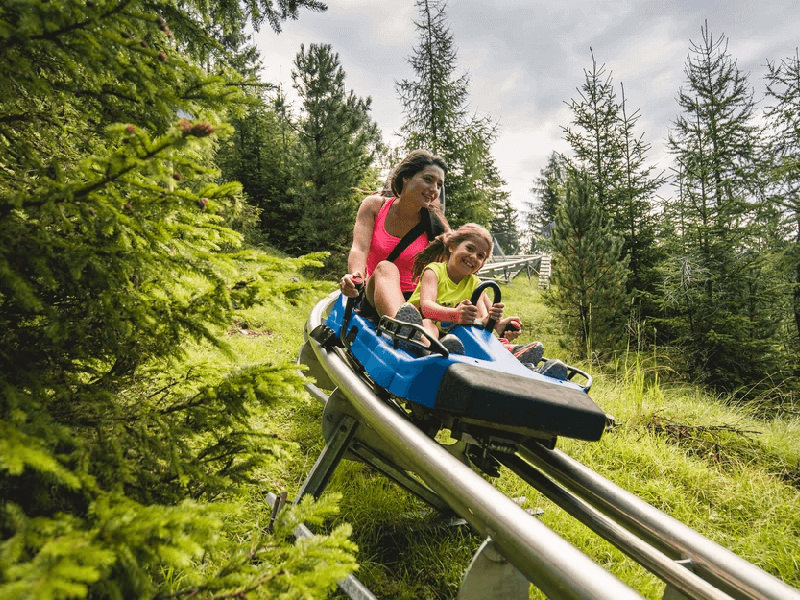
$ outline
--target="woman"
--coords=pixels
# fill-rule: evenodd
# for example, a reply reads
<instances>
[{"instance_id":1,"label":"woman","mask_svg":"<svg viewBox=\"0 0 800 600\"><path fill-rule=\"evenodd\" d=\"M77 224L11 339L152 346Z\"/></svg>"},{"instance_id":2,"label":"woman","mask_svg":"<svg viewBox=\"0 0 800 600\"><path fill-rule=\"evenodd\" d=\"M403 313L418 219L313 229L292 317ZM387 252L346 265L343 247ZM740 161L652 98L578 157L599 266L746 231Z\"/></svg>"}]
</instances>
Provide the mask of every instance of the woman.
<instances>
[{"instance_id":1,"label":"woman","mask_svg":"<svg viewBox=\"0 0 800 600\"><path fill-rule=\"evenodd\" d=\"M395 197L372 195L364 199L359 209L354 227L352 244L348 259L348 273L341 278L340 287L343 294L352 298L358 294L353 280L366 279L365 302L362 302L362 313L373 307L379 315L395 317L398 309L413 292L417 283L412 271L415 256L427 246L429 240L450 228L441 212L439 201L447 170L446 162L442 158L424 150L415 150L402 160L391 177L391 190ZM405 245L396 257L391 254L399 244Z\"/></svg>"}]
</instances>

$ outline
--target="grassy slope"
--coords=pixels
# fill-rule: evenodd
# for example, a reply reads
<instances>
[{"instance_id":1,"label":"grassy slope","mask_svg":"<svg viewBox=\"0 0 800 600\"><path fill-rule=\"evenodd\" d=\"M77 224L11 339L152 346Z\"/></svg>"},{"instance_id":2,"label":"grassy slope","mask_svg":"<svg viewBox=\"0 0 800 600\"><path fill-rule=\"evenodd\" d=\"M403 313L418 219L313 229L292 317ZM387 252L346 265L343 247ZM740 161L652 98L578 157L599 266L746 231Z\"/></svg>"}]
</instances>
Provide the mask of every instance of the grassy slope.
<instances>
[{"instance_id":1,"label":"grassy slope","mask_svg":"<svg viewBox=\"0 0 800 600\"><path fill-rule=\"evenodd\" d=\"M794 586L800 587L800 496L797 483L800 424L797 419L764 421L688 385L667 384L659 380L659 369L653 357L637 358L632 355L609 374L583 364L596 377L592 397L607 412L616 416L619 427L596 444L559 440L559 447L580 462ZM454 598L463 572L481 541L463 527L447 527L435 512L361 464L345 461L337 470L327 490L341 492L341 519L354 524L354 539L360 546L358 577L381 598ZM302 342L303 325L313 304L334 286L330 285L295 306L269 305L240 316L257 335L225 334L235 351L232 364L242 365L262 361L293 361ZM264 426L291 444L281 464L264 476L266 490L288 490L290 499L313 464L323 444L320 427L322 406L310 397L305 402L288 403L264 416ZM542 521L649 598L661 598L664 585L507 471L495 482L508 496L526 496L526 506L543 508ZM523 276L503 289L508 314L521 314L525 333L521 341L540 339L545 343L546 355L570 360L559 346L545 307L539 301L536 285ZM724 424L738 431L707 429ZM786 481L794 475L794 486ZM535 589L531 597L541 597Z\"/></svg>"}]
</instances>

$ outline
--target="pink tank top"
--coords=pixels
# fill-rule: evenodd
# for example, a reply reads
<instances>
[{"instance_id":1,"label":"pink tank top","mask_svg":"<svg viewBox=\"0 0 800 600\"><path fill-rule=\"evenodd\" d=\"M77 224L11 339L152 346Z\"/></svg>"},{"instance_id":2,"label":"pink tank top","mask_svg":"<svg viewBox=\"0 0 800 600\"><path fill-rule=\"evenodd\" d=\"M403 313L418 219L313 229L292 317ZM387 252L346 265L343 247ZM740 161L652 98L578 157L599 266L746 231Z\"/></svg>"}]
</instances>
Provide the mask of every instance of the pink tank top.
<instances>
[{"instance_id":1,"label":"pink tank top","mask_svg":"<svg viewBox=\"0 0 800 600\"><path fill-rule=\"evenodd\" d=\"M367 259L367 277L369 277L379 262L386 259L401 238L389 234L385 228L385 220L389 210L396 198L392 198L383 204L376 217L369 253ZM403 292L414 292L418 281L412 277L412 271L414 259L428 244L427 234L423 233L407 247L401 253L394 261L400 273L400 287Z\"/></svg>"}]
</instances>

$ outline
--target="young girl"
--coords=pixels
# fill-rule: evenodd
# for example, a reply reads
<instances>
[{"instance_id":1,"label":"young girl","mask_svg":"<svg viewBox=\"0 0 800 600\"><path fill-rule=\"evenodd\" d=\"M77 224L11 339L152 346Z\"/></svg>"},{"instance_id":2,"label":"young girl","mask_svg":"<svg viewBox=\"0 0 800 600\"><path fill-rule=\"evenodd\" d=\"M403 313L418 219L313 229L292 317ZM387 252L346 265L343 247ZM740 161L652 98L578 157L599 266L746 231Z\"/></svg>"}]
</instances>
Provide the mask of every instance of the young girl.
<instances>
[{"instance_id":1,"label":"young girl","mask_svg":"<svg viewBox=\"0 0 800 600\"><path fill-rule=\"evenodd\" d=\"M440 335L453 325L460 324L486 323L490 317L497 322L496 330L502 333L509 324L514 324L517 333L520 329L518 317L502 318L504 303L490 304L488 297L483 293L477 303L472 305L471 298L480 281L476 274L492 253L493 241L490 233L480 225L470 223L455 230L438 235L415 259L413 275L420 278L419 284L407 303L401 307L397 314L399 320L423 325L430 335L437 338L450 352L463 353L463 343L453 334ZM541 359L543 348L539 342L520 347L519 355L507 342L506 346L521 360L535 364Z\"/></svg>"}]
</instances>

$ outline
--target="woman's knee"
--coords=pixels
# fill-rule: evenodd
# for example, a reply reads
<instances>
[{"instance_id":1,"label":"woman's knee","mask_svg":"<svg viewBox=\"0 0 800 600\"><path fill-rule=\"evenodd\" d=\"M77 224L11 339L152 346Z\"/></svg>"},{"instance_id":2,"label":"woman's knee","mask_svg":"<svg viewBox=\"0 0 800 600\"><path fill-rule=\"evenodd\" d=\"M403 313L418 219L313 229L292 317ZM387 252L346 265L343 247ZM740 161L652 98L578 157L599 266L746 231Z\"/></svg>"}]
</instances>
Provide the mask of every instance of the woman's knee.
<instances>
[{"instance_id":1,"label":"woman's knee","mask_svg":"<svg viewBox=\"0 0 800 600\"><path fill-rule=\"evenodd\" d=\"M387 261L381 261L376 266L371 276L372 277L376 277L380 280L389 279L395 279L399 282L400 276L399 270L393 262Z\"/></svg>"},{"instance_id":2,"label":"woman's knee","mask_svg":"<svg viewBox=\"0 0 800 600\"><path fill-rule=\"evenodd\" d=\"M381 261L376 267L368 279L366 294L372 303L378 289L384 294L396 291L400 294L400 276L399 271L394 263L387 261Z\"/></svg>"}]
</instances>

